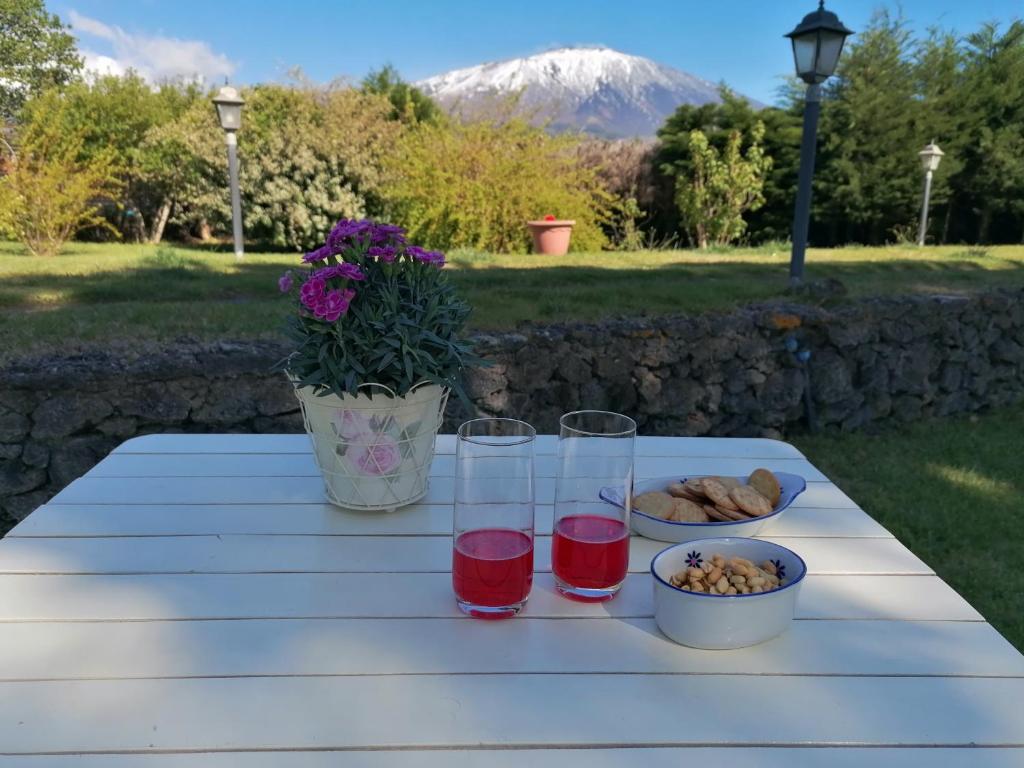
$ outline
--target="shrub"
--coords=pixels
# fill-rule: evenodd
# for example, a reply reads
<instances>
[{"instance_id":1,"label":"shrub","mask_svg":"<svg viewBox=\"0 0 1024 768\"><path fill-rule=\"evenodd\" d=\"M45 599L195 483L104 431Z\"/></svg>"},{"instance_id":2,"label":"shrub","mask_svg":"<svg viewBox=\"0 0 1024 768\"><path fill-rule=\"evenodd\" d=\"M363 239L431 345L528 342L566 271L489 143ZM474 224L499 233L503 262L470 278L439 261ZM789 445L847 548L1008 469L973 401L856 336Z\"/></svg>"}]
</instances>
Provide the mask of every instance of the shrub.
<instances>
[{"instance_id":1,"label":"shrub","mask_svg":"<svg viewBox=\"0 0 1024 768\"><path fill-rule=\"evenodd\" d=\"M430 247L446 249L463 247L502 252L524 252L530 244L525 222L549 214L576 221L572 242L573 250L598 250L608 244L601 225L609 219L613 199L599 181L593 169L583 167L576 158L577 138L568 135L552 136L518 117L503 120L452 121L447 125L418 124L407 131L389 165L395 181L386 189L388 211L409 228L410 236Z\"/></svg>"},{"instance_id":2,"label":"shrub","mask_svg":"<svg viewBox=\"0 0 1024 768\"><path fill-rule=\"evenodd\" d=\"M67 241L83 228L97 226L113 229L102 214L102 206L120 190L116 158L113 150L97 151L84 157L85 132L82 128L67 129L59 119L52 122L45 116L23 125L15 148L5 142L7 154L5 175L0 178L0 230L22 243L35 256L55 256Z\"/></svg>"}]
</instances>

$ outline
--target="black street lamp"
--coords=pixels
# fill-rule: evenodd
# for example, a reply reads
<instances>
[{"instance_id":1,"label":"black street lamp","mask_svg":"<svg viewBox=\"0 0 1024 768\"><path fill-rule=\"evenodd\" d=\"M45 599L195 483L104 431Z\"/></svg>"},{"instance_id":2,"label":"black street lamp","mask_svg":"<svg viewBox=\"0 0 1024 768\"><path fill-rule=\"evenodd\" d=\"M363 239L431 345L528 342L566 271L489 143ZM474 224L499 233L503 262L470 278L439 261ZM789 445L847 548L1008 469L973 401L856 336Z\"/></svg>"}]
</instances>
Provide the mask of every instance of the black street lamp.
<instances>
[{"instance_id":1,"label":"black street lamp","mask_svg":"<svg viewBox=\"0 0 1024 768\"><path fill-rule=\"evenodd\" d=\"M844 26L835 14L824 9L824 0L820 0L818 9L804 17L794 30L785 36L791 40L796 73L807 85L800 158L798 186L794 217L790 271L790 286L798 286L802 280L808 233L812 185L816 150L816 136L820 105L820 84L834 73L846 38L854 33Z\"/></svg>"},{"instance_id":2,"label":"black street lamp","mask_svg":"<svg viewBox=\"0 0 1024 768\"><path fill-rule=\"evenodd\" d=\"M237 146L236 132L240 129L242 108L244 101L235 88L226 85L221 88L213 99L221 125L225 133L228 155L229 175L232 209L234 247L236 257L241 258L244 254L238 173Z\"/></svg>"}]
</instances>

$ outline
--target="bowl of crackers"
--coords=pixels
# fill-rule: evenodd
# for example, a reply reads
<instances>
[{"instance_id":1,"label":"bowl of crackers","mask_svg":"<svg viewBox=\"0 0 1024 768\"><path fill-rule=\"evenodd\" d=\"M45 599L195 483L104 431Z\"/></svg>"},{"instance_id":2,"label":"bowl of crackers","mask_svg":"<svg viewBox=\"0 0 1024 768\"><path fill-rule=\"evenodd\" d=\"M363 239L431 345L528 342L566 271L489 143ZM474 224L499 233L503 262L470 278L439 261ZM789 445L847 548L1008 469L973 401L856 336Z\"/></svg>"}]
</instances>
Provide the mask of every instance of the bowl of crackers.
<instances>
[{"instance_id":1,"label":"bowl of crackers","mask_svg":"<svg viewBox=\"0 0 1024 768\"><path fill-rule=\"evenodd\" d=\"M764 642L786 631L794 617L799 590L807 571L806 563L795 552L772 542L747 538L725 537L684 542L663 550L651 562L654 588L655 619L662 632L675 642L691 647L706 649L736 649Z\"/></svg>"},{"instance_id":2,"label":"bowl of crackers","mask_svg":"<svg viewBox=\"0 0 1024 768\"><path fill-rule=\"evenodd\" d=\"M635 483L632 497L631 524L636 534L659 541L674 542L721 536L754 536L770 521L777 518L806 488L806 481L801 476L759 468L747 476L664 477ZM599 494L604 501L624 507L622 488L606 487Z\"/></svg>"}]
</instances>

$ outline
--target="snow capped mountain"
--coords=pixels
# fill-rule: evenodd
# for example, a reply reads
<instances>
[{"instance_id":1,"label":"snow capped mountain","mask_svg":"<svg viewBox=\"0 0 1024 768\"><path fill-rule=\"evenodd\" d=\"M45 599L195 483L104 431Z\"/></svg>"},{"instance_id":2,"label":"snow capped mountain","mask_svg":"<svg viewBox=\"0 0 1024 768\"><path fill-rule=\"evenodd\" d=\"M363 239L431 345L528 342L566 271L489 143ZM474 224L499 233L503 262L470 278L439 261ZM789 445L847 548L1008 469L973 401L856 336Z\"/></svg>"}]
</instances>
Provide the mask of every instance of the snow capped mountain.
<instances>
[{"instance_id":1,"label":"snow capped mountain","mask_svg":"<svg viewBox=\"0 0 1024 768\"><path fill-rule=\"evenodd\" d=\"M700 78L644 58L601 47L573 47L554 50L531 56L455 70L420 81L416 85L447 108L455 108L470 114L495 102L494 98L522 91L521 104L524 109L536 111L542 118L550 118L555 129L580 129L605 137L652 136L665 120L681 103L700 104L719 101L718 86Z\"/></svg>"}]
</instances>

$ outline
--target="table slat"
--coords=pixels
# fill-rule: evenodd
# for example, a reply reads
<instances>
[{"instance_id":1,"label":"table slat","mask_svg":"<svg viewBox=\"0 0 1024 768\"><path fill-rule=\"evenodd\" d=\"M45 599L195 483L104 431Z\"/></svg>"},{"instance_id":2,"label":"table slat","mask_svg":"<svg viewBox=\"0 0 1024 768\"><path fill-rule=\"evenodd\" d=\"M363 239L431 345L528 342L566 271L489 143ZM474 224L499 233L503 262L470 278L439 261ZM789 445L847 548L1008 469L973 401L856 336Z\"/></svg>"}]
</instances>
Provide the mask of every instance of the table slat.
<instances>
[{"instance_id":1,"label":"table slat","mask_svg":"<svg viewBox=\"0 0 1024 768\"><path fill-rule=\"evenodd\" d=\"M868 747L793 748L785 747L741 748L721 747L653 748L471 750L467 751L429 750L319 751L193 753L181 754L126 754L5 757L6 768L235 768L243 764L247 768L337 768L341 763L347 768L534 768L621 768L625 766L643 766L647 768L678 768L690 765L754 766L761 768L861 768L868 765L902 768L1018 768L1024 765L1024 749L972 747L958 748L890 748Z\"/></svg>"},{"instance_id":2,"label":"table slat","mask_svg":"<svg viewBox=\"0 0 1024 768\"><path fill-rule=\"evenodd\" d=\"M68 574L143 573L403 572L451 572L452 543L450 536L370 537L216 535L212 536L116 538L12 538L0 540L0 573L64 573ZM797 552L807 562L809 571L816 574L930 574L934 572L896 539L787 538L763 537ZM654 555L671 545L635 536L630 538L630 572L647 572ZM551 571L551 537L539 535L535 541L535 571Z\"/></svg>"},{"instance_id":3,"label":"table slat","mask_svg":"<svg viewBox=\"0 0 1024 768\"><path fill-rule=\"evenodd\" d=\"M114 449L115 453L189 454L194 453L312 453L310 438L304 434L154 434L129 439ZM732 438L639 436L636 441L636 455L641 456L679 456L745 458L804 458L803 454L793 445L780 441L761 438ZM557 435L538 435L535 445L537 455L554 454L557 449ZM435 453L440 454L454 454L456 446L455 434L439 434L435 444Z\"/></svg>"},{"instance_id":4,"label":"table slat","mask_svg":"<svg viewBox=\"0 0 1024 768\"><path fill-rule=\"evenodd\" d=\"M787 633L767 643L726 653L710 653L678 646L662 636L652 618L614 620L574 619L522 619L499 628L493 624L452 619L213 621L200 622L7 623L0 632L0 681L43 679L283 675L545 673L613 673L839 675L1024 676L1024 658L988 624L976 622L843 621L796 621ZM893 652L911 647L914 653Z\"/></svg>"},{"instance_id":5,"label":"table slat","mask_svg":"<svg viewBox=\"0 0 1024 768\"><path fill-rule=\"evenodd\" d=\"M170 749L382 747L585 746L743 744L1024 745L1024 678L679 676L671 675L451 675L32 682L0 684L0 743L7 752Z\"/></svg>"},{"instance_id":6,"label":"table slat","mask_svg":"<svg viewBox=\"0 0 1024 768\"><path fill-rule=\"evenodd\" d=\"M140 477L118 478L86 475L70 484L51 500L51 504L292 504L300 503L319 504L324 502L324 489L320 477L195 477L183 482L182 478L169 477L157 478ZM795 500L793 507L857 508L856 504L837 487L829 482L811 482L804 493ZM423 504L452 504L454 496L454 479L450 477L436 477L431 480ZM539 504L552 504L554 500L554 478L536 478L535 500Z\"/></svg>"},{"instance_id":7,"label":"table slat","mask_svg":"<svg viewBox=\"0 0 1024 768\"><path fill-rule=\"evenodd\" d=\"M367 514L345 510L326 504L269 505L109 505L55 504L41 507L16 526L6 537L143 536L238 534L337 535L356 536L401 535L448 535L452 529L452 505L416 504L398 510L396 514ZM764 530L766 534L791 537L861 537L892 538L891 534L862 510L853 508L828 509L794 506L770 521ZM553 506L537 504L535 522L537 534L550 534L552 530Z\"/></svg>"},{"instance_id":8,"label":"table slat","mask_svg":"<svg viewBox=\"0 0 1024 768\"><path fill-rule=\"evenodd\" d=\"M89 472L91 477L321 477L312 454L179 454L175 455L114 453L105 458ZM827 477L804 458L776 459L709 457L654 457L638 456L635 461L635 472L638 479L654 477L717 474L740 476L748 474L760 467L798 475L810 481L827 481ZM435 456L430 469L430 477L452 477L455 473L455 457L450 454ZM535 457L535 470L537 477L556 477L559 462L550 454Z\"/></svg>"},{"instance_id":9,"label":"table slat","mask_svg":"<svg viewBox=\"0 0 1024 768\"><path fill-rule=\"evenodd\" d=\"M247 618L319 618L460 617L452 593L449 573L407 574L133 575L78 576L0 575L0 620L113 620ZM803 585L797 608L798 617L820 619L981 620L980 614L936 576L816 576L809 577ZM587 604L567 600L556 593L551 574L538 574L524 615L534 617L649 617L653 615L651 575L630 573L617 599L604 604Z\"/></svg>"}]
</instances>

